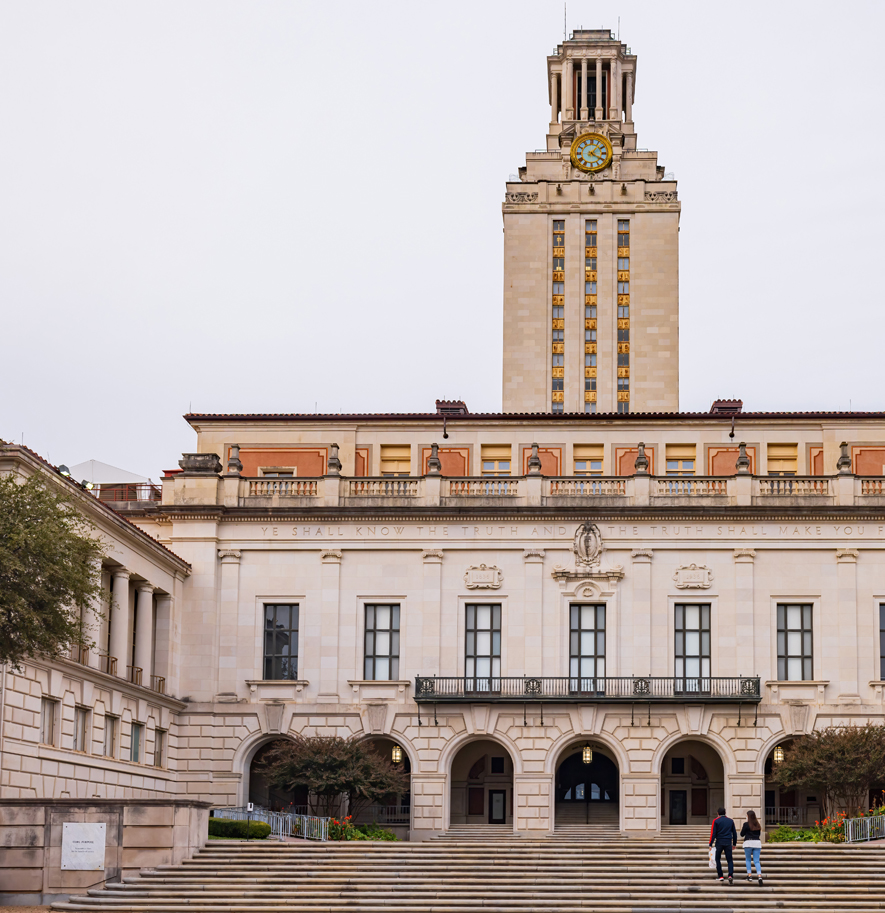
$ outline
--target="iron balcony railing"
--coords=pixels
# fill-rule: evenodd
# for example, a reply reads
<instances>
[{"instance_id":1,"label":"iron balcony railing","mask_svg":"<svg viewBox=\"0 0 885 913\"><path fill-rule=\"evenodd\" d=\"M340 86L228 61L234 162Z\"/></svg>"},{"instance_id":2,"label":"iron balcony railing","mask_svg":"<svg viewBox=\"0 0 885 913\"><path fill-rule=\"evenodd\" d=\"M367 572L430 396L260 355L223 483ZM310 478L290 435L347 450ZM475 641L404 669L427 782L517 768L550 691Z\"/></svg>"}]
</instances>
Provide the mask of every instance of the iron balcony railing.
<instances>
[{"instance_id":1,"label":"iron balcony railing","mask_svg":"<svg viewBox=\"0 0 885 913\"><path fill-rule=\"evenodd\" d=\"M438 677L416 676L415 700L420 703L479 702L576 702L581 703L618 702L622 703L675 701L696 703L719 702L761 702L760 678L742 676L707 678L634 676L588 678L566 677Z\"/></svg>"}]
</instances>

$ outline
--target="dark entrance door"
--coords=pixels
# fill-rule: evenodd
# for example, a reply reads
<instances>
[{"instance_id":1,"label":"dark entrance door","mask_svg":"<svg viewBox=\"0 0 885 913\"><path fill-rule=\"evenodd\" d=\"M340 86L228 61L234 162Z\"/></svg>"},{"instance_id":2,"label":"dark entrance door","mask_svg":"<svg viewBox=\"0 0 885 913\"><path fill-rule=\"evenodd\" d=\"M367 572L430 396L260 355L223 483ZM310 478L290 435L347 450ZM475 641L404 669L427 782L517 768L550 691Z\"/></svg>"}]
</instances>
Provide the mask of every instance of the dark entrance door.
<instances>
[{"instance_id":1,"label":"dark entrance door","mask_svg":"<svg viewBox=\"0 0 885 913\"><path fill-rule=\"evenodd\" d=\"M670 790L670 810L669 823L672 825L683 825L687 824L687 790Z\"/></svg>"},{"instance_id":2,"label":"dark entrance door","mask_svg":"<svg viewBox=\"0 0 885 913\"><path fill-rule=\"evenodd\" d=\"M506 822L506 790L489 790L488 794L489 798L489 815L488 819L490 824L502 824Z\"/></svg>"}]
</instances>

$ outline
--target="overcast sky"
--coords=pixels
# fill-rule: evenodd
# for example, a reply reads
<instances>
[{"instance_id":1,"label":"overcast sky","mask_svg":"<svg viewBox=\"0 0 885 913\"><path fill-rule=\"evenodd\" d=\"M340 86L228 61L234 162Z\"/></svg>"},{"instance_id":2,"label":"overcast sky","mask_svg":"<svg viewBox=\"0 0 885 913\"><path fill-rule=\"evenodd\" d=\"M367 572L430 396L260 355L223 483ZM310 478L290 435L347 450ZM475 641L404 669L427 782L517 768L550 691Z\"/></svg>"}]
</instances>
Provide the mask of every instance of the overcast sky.
<instances>
[{"instance_id":1,"label":"overcast sky","mask_svg":"<svg viewBox=\"0 0 885 913\"><path fill-rule=\"evenodd\" d=\"M432 411L435 397L464 398L472 411L501 409L502 219L504 184L532 149L543 148L549 115L544 58L563 38L563 5L545 0L417 2L4 2L0 3L0 360L0 437L23 442L58 464L97 459L155 478L196 444L184 412ZM659 163L677 175L681 202L681 409L705 411L716 397L741 397L751 410L883 409L882 342L883 156L882 51L885 3L570 2L568 26L617 29L639 59L634 114L641 147L659 150Z\"/></svg>"}]
</instances>

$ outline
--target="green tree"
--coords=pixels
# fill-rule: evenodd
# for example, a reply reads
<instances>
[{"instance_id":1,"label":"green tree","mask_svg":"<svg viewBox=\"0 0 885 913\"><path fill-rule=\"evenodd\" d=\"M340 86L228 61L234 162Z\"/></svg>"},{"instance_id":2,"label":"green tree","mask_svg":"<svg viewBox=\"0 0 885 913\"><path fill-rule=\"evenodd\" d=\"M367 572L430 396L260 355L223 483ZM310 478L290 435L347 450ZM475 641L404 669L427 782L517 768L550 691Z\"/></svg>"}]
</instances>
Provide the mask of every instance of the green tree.
<instances>
[{"instance_id":1,"label":"green tree","mask_svg":"<svg viewBox=\"0 0 885 913\"><path fill-rule=\"evenodd\" d=\"M0 662L19 667L24 659L38 655L55 655L65 651L72 645L92 646L87 632L81 625L81 608L94 603L101 591L100 577L95 568L103 553L103 546L82 514L62 488L48 485L37 475L23 481L11 475L0 476Z\"/></svg>"},{"instance_id":2,"label":"green tree","mask_svg":"<svg viewBox=\"0 0 885 913\"><path fill-rule=\"evenodd\" d=\"M341 796L348 797L348 814L356 816L364 806L388 801L390 797L406 794L410 787L410 775L382 756L368 743L355 739L346 739L336 736L320 736L304 737L299 735L292 740L279 740L267 754L260 770L273 786L286 790L307 788L312 813L327 816L338 814Z\"/></svg>"},{"instance_id":3,"label":"green tree","mask_svg":"<svg viewBox=\"0 0 885 913\"><path fill-rule=\"evenodd\" d=\"M843 809L850 814L868 809L870 788L885 781L885 727L869 723L862 727L832 727L797 738L785 750L785 759L774 767L773 776L781 787L818 793L824 797L824 807L828 817Z\"/></svg>"}]
</instances>

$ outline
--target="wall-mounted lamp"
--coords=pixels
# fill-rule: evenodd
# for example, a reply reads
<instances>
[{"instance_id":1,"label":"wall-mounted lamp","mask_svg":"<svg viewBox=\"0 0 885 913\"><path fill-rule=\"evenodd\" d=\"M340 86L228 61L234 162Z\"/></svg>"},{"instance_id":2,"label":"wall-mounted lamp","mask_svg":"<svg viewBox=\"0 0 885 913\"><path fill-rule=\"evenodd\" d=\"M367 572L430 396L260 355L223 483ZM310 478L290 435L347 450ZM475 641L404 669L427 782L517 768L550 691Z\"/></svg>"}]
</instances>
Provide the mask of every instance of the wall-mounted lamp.
<instances>
[{"instance_id":1,"label":"wall-mounted lamp","mask_svg":"<svg viewBox=\"0 0 885 913\"><path fill-rule=\"evenodd\" d=\"M391 755L391 759L394 764L398 764L402 762L403 755L402 748L398 745L394 745L392 749Z\"/></svg>"},{"instance_id":2,"label":"wall-mounted lamp","mask_svg":"<svg viewBox=\"0 0 885 913\"><path fill-rule=\"evenodd\" d=\"M562 188L561 184L557 184L556 187L556 192L557 194L561 194L562 192Z\"/></svg>"},{"instance_id":3,"label":"wall-mounted lamp","mask_svg":"<svg viewBox=\"0 0 885 913\"><path fill-rule=\"evenodd\" d=\"M779 764L783 762L785 757L785 753L782 746L776 746L773 751L773 762L775 765Z\"/></svg>"},{"instance_id":4,"label":"wall-mounted lamp","mask_svg":"<svg viewBox=\"0 0 885 913\"><path fill-rule=\"evenodd\" d=\"M621 188L621 195L627 195L627 187L625 183L622 183Z\"/></svg>"},{"instance_id":5,"label":"wall-mounted lamp","mask_svg":"<svg viewBox=\"0 0 885 913\"><path fill-rule=\"evenodd\" d=\"M593 759L593 752L591 747L588 743L582 750L582 760L584 764L590 764Z\"/></svg>"}]
</instances>

